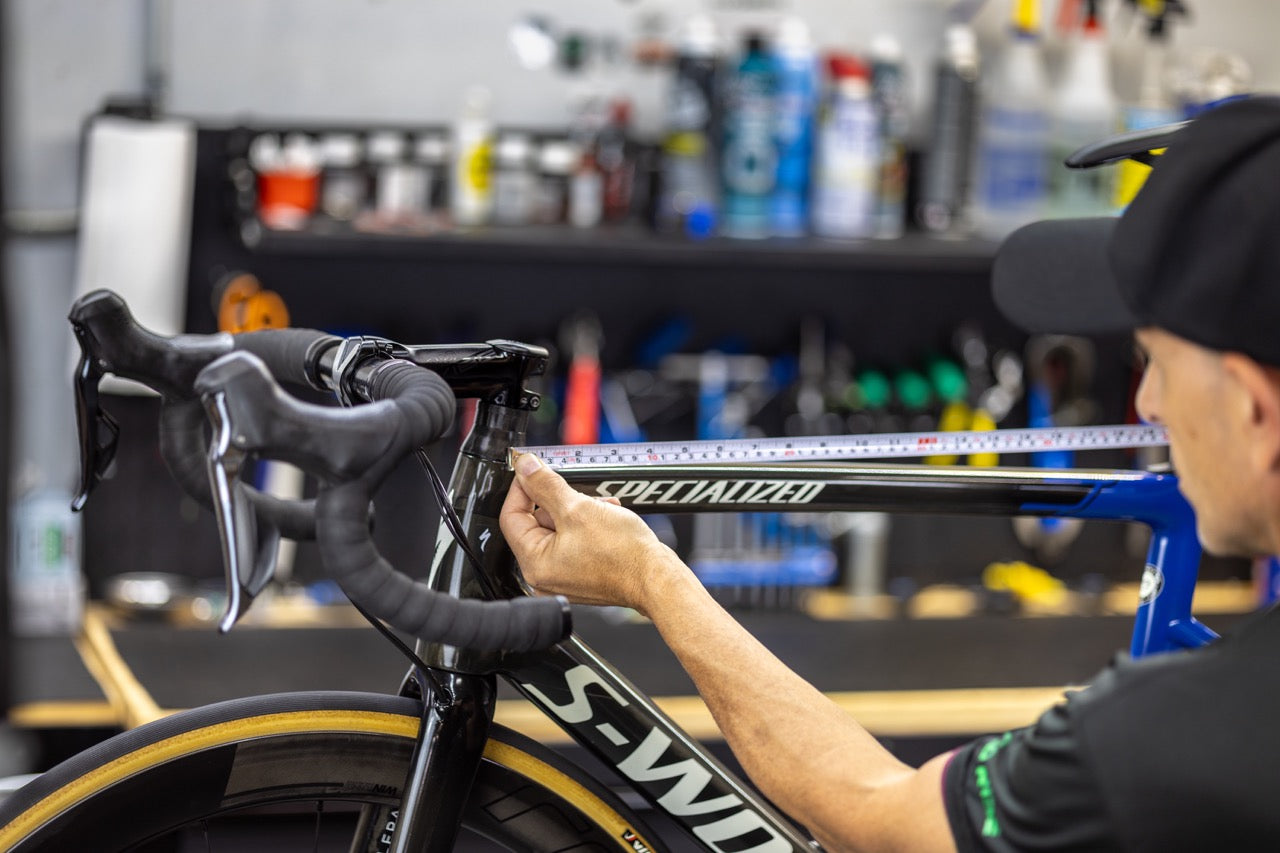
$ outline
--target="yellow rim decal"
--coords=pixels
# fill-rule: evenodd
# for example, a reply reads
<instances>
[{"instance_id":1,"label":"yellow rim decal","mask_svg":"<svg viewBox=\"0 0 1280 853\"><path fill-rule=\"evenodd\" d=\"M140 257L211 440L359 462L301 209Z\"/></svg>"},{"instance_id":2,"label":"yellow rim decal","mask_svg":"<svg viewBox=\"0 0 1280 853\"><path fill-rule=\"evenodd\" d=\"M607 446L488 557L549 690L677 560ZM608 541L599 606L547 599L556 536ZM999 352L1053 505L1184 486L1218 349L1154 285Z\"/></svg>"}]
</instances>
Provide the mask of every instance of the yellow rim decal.
<instances>
[{"instance_id":1,"label":"yellow rim decal","mask_svg":"<svg viewBox=\"0 0 1280 853\"><path fill-rule=\"evenodd\" d=\"M93 770L50 794L0 830L0 849L6 849L36 828L95 793L136 773L176 757L253 738L302 732L335 731L393 735L412 739L416 737L419 723L417 718L385 713L351 710L289 712L230 721L182 733L131 752Z\"/></svg>"},{"instance_id":2,"label":"yellow rim decal","mask_svg":"<svg viewBox=\"0 0 1280 853\"><path fill-rule=\"evenodd\" d=\"M606 829L621 848L634 851L633 844L623 839L624 833L629 831L646 849L653 850L647 839L639 835L635 827L625 822L621 815L591 791L566 774L519 749L506 744L491 740L485 745L484 756L498 764L508 768L556 792L596 823Z\"/></svg>"}]
</instances>

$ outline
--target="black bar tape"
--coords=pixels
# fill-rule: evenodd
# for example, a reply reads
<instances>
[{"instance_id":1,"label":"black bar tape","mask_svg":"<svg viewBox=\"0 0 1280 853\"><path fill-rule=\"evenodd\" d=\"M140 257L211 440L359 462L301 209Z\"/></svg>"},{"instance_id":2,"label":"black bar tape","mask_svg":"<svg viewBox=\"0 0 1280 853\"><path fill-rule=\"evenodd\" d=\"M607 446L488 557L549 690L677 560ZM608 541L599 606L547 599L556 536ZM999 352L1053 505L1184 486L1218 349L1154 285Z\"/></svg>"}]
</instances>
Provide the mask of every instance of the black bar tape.
<instances>
[{"instance_id":1,"label":"black bar tape","mask_svg":"<svg viewBox=\"0 0 1280 853\"><path fill-rule=\"evenodd\" d=\"M329 339L335 345L341 342L340 338L319 331L307 329L273 329L238 334L233 337L235 349L249 352L259 357L278 381L310 387L312 383L306 371L308 355L321 349L312 350L312 346Z\"/></svg>"},{"instance_id":2,"label":"black bar tape","mask_svg":"<svg viewBox=\"0 0 1280 853\"><path fill-rule=\"evenodd\" d=\"M373 492L392 465L377 465L362 478L323 490L317 500L317 537L324 563L350 598L395 628L427 642L440 642L470 649L521 652L546 648L567 637L572 627L568 602L559 598L525 598L506 601L460 600L436 591L395 570L378 552L369 531L366 514ZM395 428L407 434L395 438L404 455L442 436L452 423L457 403L452 389L437 374L406 361L393 360L377 366L367 382L369 400L392 400L404 418Z\"/></svg>"},{"instance_id":3,"label":"black bar tape","mask_svg":"<svg viewBox=\"0 0 1280 853\"><path fill-rule=\"evenodd\" d=\"M389 401L394 407L395 417L382 416L378 422L370 421L368 425L378 438L386 440L386 451L358 477L371 496L385 478L409 454L443 436L451 426L456 412L456 398L451 388L439 375L430 370L399 359L392 359L376 364L368 380L365 394L371 403ZM352 413L360 413L363 407L357 406L345 411Z\"/></svg>"},{"instance_id":4,"label":"black bar tape","mask_svg":"<svg viewBox=\"0 0 1280 853\"><path fill-rule=\"evenodd\" d=\"M370 497L362 480L324 489L316 500L317 536L325 566L352 600L391 626L427 642L439 642L475 650L521 652L544 649L567 637L572 627L567 602L561 598L523 598L506 601L460 600L439 592L396 571L377 551L368 533L367 512Z\"/></svg>"},{"instance_id":5,"label":"black bar tape","mask_svg":"<svg viewBox=\"0 0 1280 853\"><path fill-rule=\"evenodd\" d=\"M171 474L185 492L207 509L214 508L207 471L207 438L205 434L206 416L199 400L176 401L168 400L160 407L159 440L162 457ZM315 540L315 500L283 500L250 488L247 493L259 518L271 522L284 537L298 541Z\"/></svg>"},{"instance_id":6,"label":"black bar tape","mask_svg":"<svg viewBox=\"0 0 1280 853\"><path fill-rule=\"evenodd\" d=\"M450 386L436 373L403 360L395 359L378 366L369 381L369 398L371 402L386 399L393 400L409 422L417 442L412 449L440 438L451 427L456 411L456 398Z\"/></svg>"}]
</instances>

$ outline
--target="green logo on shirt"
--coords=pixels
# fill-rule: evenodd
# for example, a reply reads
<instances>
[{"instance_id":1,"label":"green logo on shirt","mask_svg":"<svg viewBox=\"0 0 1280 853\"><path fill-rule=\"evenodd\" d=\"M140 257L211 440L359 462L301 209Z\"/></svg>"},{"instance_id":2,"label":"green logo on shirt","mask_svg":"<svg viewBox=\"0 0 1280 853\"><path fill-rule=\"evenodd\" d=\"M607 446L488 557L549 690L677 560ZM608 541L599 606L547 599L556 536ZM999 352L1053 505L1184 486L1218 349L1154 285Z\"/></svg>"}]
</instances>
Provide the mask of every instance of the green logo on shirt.
<instances>
[{"instance_id":1,"label":"green logo on shirt","mask_svg":"<svg viewBox=\"0 0 1280 853\"><path fill-rule=\"evenodd\" d=\"M979 764L975 767L974 776L985 817L981 831L982 836L992 838L1001 836L1001 829L996 814L995 801L990 782L990 775L986 764L1011 740L1012 732L1006 732L1000 737L987 742L978 752L977 757Z\"/></svg>"}]
</instances>

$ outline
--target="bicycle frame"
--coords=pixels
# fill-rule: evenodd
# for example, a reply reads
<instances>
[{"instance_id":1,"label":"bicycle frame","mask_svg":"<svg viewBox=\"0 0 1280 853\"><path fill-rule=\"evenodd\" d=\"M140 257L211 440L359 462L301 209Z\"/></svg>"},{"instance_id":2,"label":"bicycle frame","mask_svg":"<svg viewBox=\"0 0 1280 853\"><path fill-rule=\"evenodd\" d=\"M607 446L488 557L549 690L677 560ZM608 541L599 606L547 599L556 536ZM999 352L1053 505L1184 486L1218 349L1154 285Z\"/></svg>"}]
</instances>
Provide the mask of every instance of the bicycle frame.
<instances>
[{"instance_id":1,"label":"bicycle frame","mask_svg":"<svg viewBox=\"0 0 1280 853\"><path fill-rule=\"evenodd\" d=\"M575 636L546 651L534 653L481 652L421 641L416 652L424 668L402 688L422 699L422 724L399 810L378 826L394 827L393 851L450 850L493 717L495 675L501 675L709 851L777 853L813 847L804 834L683 732L637 689ZM1149 525L1153 533L1131 647L1135 656L1208 642L1215 635L1192 618L1190 608L1200 553L1192 512L1171 476L1124 471L953 468L849 463L813 465L615 466L568 470L567 481L586 494L611 497L639 512L862 511L1048 516L1138 521ZM457 598L511 598L529 594L497 522L512 479L508 458L511 448L524 445L528 417L540 401L523 384L545 368L546 351L514 342L410 348L378 339L362 339L306 355L305 376L330 378L344 403L369 396L357 369L358 355L402 357L437 370L457 395L479 397L476 420L457 457L448 491L453 513L461 521L461 544L443 522L426 584ZM170 343L137 326L118 297L99 293L72 311L84 354L78 383L85 492L104 472L115 442L102 440L113 424L96 408L96 379L108 367L88 326L100 320L98 332L122 346L123 368L184 399L196 370L227 350L229 341L194 338ZM625 829L619 842L641 853L653 847L636 829ZM154 374L136 365L157 350L164 353ZM244 582L228 560L230 582ZM209 466L222 465L221 456L210 455Z\"/></svg>"},{"instance_id":2,"label":"bicycle frame","mask_svg":"<svg viewBox=\"0 0 1280 853\"><path fill-rule=\"evenodd\" d=\"M1130 650L1135 656L1206 643L1216 635L1191 617L1190 606L1201 552L1190 507L1179 494L1174 476L1139 472L994 468L990 469L853 463L812 465L606 466L565 470L564 475L574 488L589 495L613 497L636 512L855 511L1048 516L1136 521L1147 524L1153 533ZM420 646L418 652L431 668L482 680L497 671L569 734L709 850L771 853L812 848L805 836L667 717L648 698L575 636L544 654L494 656L440 645ZM512 479L507 457L509 447L520 446L528 413L481 401L474 429L459 454L448 491L474 551L482 556L479 578L460 547L442 531L427 583L462 597L486 595L486 587L506 596L527 594L510 551L503 546L497 518ZM438 695L427 711L429 730L438 730L457 709ZM635 834L629 841L636 850L649 849L648 841ZM443 777L426 773L423 783L439 788ZM450 758L436 754L432 760L450 767ZM432 751L453 749L437 740ZM463 692L484 693L482 684Z\"/></svg>"}]
</instances>

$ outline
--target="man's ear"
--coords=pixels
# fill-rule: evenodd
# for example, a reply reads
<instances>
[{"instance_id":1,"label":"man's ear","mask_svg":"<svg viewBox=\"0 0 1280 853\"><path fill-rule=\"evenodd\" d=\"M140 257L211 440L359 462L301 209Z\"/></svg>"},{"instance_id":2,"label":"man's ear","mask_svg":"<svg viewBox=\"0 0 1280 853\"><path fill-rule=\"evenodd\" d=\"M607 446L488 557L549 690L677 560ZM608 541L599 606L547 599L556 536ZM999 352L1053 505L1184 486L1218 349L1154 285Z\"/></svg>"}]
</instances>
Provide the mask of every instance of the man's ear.
<instances>
[{"instance_id":1,"label":"man's ear","mask_svg":"<svg viewBox=\"0 0 1280 853\"><path fill-rule=\"evenodd\" d=\"M1280 369L1260 364L1248 356L1238 353L1230 352L1222 354L1222 366L1241 394L1239 402L1243 409L1243 421L1238 425L1248 433L1248 453L1261 470L1280 471Z\"/></svg>"}]
</instances>

